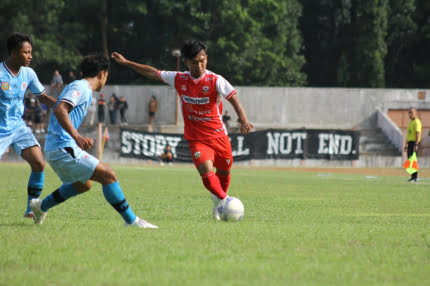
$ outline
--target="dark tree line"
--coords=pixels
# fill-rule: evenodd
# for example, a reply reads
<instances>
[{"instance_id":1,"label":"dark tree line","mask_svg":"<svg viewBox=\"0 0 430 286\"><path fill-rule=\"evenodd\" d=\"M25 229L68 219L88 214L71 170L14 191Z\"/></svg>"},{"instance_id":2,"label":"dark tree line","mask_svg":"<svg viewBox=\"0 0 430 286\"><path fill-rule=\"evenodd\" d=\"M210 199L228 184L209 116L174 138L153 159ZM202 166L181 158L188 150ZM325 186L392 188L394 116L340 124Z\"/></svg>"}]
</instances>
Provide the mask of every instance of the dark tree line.
<instances>
[{"instance_id":1,"label":"dark tree line","mask_svg":"<svg viewBox=\"0 0 430 286\"><path fill-rule=\"evenodd\" d=\"M205 41L209 47L209 69L224 76L235 85L274 86L315 86L425 88L430 86L430 1L426 0L208 0L143 0L116 1L108 0L1 0L0 5L0 34L4 44L0 45L0 54L4 59L7 55L5 41L10 32L17 31L32 34L34 41L32 67L36 70L43 83L49 83L54 69L59 69L64 74L71 70L75 71L78 63L84 54L98 52L109 54L113 51L119 51L132 60L152 65L160 69L177 70L177 58L171 53L180 47L184 40L192 38ZM119 67L113 64L109 84L144 84L153 83L127 69ZM181 60L180 70L185 70Z\"/></svg>"}]
</instances>

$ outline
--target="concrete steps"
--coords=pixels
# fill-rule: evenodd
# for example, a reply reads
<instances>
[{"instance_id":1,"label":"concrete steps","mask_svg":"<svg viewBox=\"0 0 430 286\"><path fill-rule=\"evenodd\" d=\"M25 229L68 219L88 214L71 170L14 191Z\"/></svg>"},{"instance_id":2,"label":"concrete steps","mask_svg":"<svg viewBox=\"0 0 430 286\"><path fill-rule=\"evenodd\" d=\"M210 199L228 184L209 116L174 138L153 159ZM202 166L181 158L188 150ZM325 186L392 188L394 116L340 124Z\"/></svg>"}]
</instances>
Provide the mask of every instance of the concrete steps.
<instances>
[{"instance_id":1,"label":"concrete steps","mask_svg":"<svg viewBox=\"0 0 430 286\"><path fill-rule=\"evenodd\" d=\"M401 156L401 154L382 132L382 130L378 128L371 128L367 129L360 129L360 155L390 156Z\"/></svg>"}]
</instances>

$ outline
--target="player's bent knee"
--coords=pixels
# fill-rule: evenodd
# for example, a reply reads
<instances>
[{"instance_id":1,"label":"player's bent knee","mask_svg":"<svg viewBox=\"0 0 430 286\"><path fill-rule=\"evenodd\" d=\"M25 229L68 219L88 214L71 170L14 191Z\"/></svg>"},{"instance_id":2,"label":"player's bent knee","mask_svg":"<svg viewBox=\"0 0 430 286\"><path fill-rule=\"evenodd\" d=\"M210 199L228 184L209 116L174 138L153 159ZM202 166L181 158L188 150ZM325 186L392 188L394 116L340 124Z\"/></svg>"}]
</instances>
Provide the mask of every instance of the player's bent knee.
<instances>
[{"instance_id":1,"label":"player's bent knee","mask_svg":"<svg viewBox=\"0 0 430 286\"><path fill-rule=\"evenodd\" d=\"M117 179L115 172L111 169L109 168L106 174L106 181L107 179L106 183L109 184L114 182L118 180Z\"/></svg>"},{"instance_id":2,"label":"player's bent knee","mask_svg":"<svg viewBox=\"0 0 430 286\"><path fill-rule=\"evenodd\" d=\"M45 166L45 162L42 160L36 160L29 162L29 163L32 170L33 171L37 172L41 172L44 171Z\"/></svg>"},{"instance_id":3,"label":"player's bent knee","mask_svg":"<svg viewBox=\"0 0 430 286\"><path fill-rule=\"evenodd\" d=\"M109 184L114 182L118 180L117 179L115 172L109 167L110 166L104 165L104 169L103 167L105 181L104 184Z\"/></svg>"},{"instance_id":4,"label":"player's bent knee","mask_svg":"<svg viewBox=\"0 0 430 286\"><path fill-rule=\"evenodd\" d=\"M228 175L230 174L230 170L225 170L217 169L216 172L216 174L224 175Z\"/></svg>"},{"instance_id":5,"label":"player's bent knee","mask_svg":"<svg viewBox=\"0 0 430 286\"><path fill-rule=\"evenodd\" d=\"M28 162L32 170L33 171L37 172L41 172L43 171L45 166L45 162L43 156L43 155L39 146L32 146L34 147L27 148L23 150L22 151L21 156L24 160Z\"/></svg>"},{"instance_id":6,"label":"player's bent knee","mask_svg":"<svg viewBox=\"0 0 430 286\"><path fill-rule=\"evenodd\" d=\"M91 189L92 185L91 181L88 180L86 183L78 182L74 183L73 185L77 190L79 193L83 193L89 191Z\"/></svg>"},{"instance_id":7,"label":"player's bent knee","mask_svg":"<svg viewBox=\"0 0 430 286\"><path fill-rule=\"evenodd\" d=\"M197 165L197 169L200 175L203 175L213 171L214 170L213 166L213 162L210 160L208 160L202 163L198 166Z\"/></svg>"},{"instance_id":8,"label":"player's bent knee","mask_svg":"<svg viewBox=\"0 0 430 286\"><path fill-rule=\"evenodd\" d=\"M96 168L92 177L91 176L91 180L95 180L103 185L114 183L117 179L115 172L109 167L103 163L99 163L99 164Z\"/></svg>"}]
</instances>

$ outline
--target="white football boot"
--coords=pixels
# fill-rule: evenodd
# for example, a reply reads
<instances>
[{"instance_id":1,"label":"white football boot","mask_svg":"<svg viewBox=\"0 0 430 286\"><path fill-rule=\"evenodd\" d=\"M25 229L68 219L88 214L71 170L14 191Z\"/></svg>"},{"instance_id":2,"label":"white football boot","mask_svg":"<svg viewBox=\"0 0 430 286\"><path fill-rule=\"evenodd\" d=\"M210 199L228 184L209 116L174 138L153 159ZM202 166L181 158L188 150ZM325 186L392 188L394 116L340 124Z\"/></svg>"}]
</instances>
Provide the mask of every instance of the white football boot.
<instances>
[{"instance_id":1,"label":"white football boot","mask_svg":"<svg viewBox=\"0 0 430 286\"><path fill-rule=\"evenodd\" d=\"M159 227L157 226L152 224L137 216L133 223L129 224L125 222L124 221L124 226L127 227L131 227L148 228L156 229Z\"/></svg>"},{"instance_id":2,"label":"white football boot","mask_svg":"<svg viewBox=\"0 0 430 286\"><path fill-rule=\"evenodd\" d=\"M220 221L221 219L221 214L218 207L221 200L217 197L215 195L211 194L211 199L213 200L214 204L212 212L213 217L216 221Z\"/></svg>"},{"instance_id":3,"label":"white football boot","mask_svg":"<svg viewBox=\"0 0 430 286\"><path fill-rule=\"evenodd\" d=\"M30 201L30 207L33 213L33 219L36 225L37 224L42 224L46 217L47 213L48 212L43 212L41 209L42 200L40 199L33 199L31 200Z\"/></svg>"}]
</instances>

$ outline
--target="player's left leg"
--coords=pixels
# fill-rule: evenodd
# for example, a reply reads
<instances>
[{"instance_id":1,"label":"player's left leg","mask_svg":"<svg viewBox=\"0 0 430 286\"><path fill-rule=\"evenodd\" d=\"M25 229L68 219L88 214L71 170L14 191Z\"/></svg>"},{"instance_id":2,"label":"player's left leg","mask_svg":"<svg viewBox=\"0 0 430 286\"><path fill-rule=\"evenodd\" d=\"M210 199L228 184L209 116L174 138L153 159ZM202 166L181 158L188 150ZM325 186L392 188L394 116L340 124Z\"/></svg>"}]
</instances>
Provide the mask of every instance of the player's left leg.
<instances>
[{"instance_id":1,"label":"player's left leg","mask_svg":"<svg viewBox=\"0 0 430 286\"><path fill-rule=\"evenodd\" d=\"M98 182L102 184L103 194L107 202L121 215L125 222L124 226L135 226L143 228L159 228L154 225L135 215L133 211L129 205L121 188L117 179L116 175L112 169L108 166L100 162L95 169L91 179Z\"/></svg>"},{"instance_id":2,"label":"player's left leg","mask_svg":"<svg viewBox=\"0 0 430 286\"><path fill-rule=\"evenodd\" d=\"M213 148L215 152L214 157L214 167L216 167L216 171L215 175L219 180L221 186L227 197L228 197L227 193L229 188L231 175L230 174L230 170L233 162L233 158L232 153L230 142L227 136L224 137L213 139ZM212 197L213 202L216 206L216 211L214 206L213 215L216 220L220 215L218 208L218 204L216 198Z\"/></svg>"},{"instance_id":3,"label":"player's left leg","mask_svg":"<svg viewBox=\"0 0 430 286\"><path fill-rule=\"evenodd\" d=\"M28 181L27 194L28 192L27 203L27 208L25 216L30 218L34 216L30 208L29 203L32 199L36 199L40 197L44 184L44 170L45 164L42 152L38 145L22 150L21 156L24 160L28 162L32 170Z\"/></svg>"},{"instance_id":4,"label":"player's left leg","mask_svg":"<svg viewBox=\"0 0 430 286\"><path fill-rule=\"evenodd\" d=\"M225 193L227 194L230 183L231 177L230 170L224 170L217 168L215 175L218 177L222 188Z\"/></svg>"},{"instance_id":5,"label":"player's left leg","mask_svg":"<svg viewBox=\"0 0 430 286\"><path fill-rule=\"evenodd\" d=\"M224 192L227 193L229 188L231 175L230 174L230 170L232 166L233 162L233 158L231 146L230 142L227 136L219 138L217 138L214 142L215 155L214 156L214 165L216 168L216 175L219 179L221 185Z\"/></svg>"}]
</instances>

